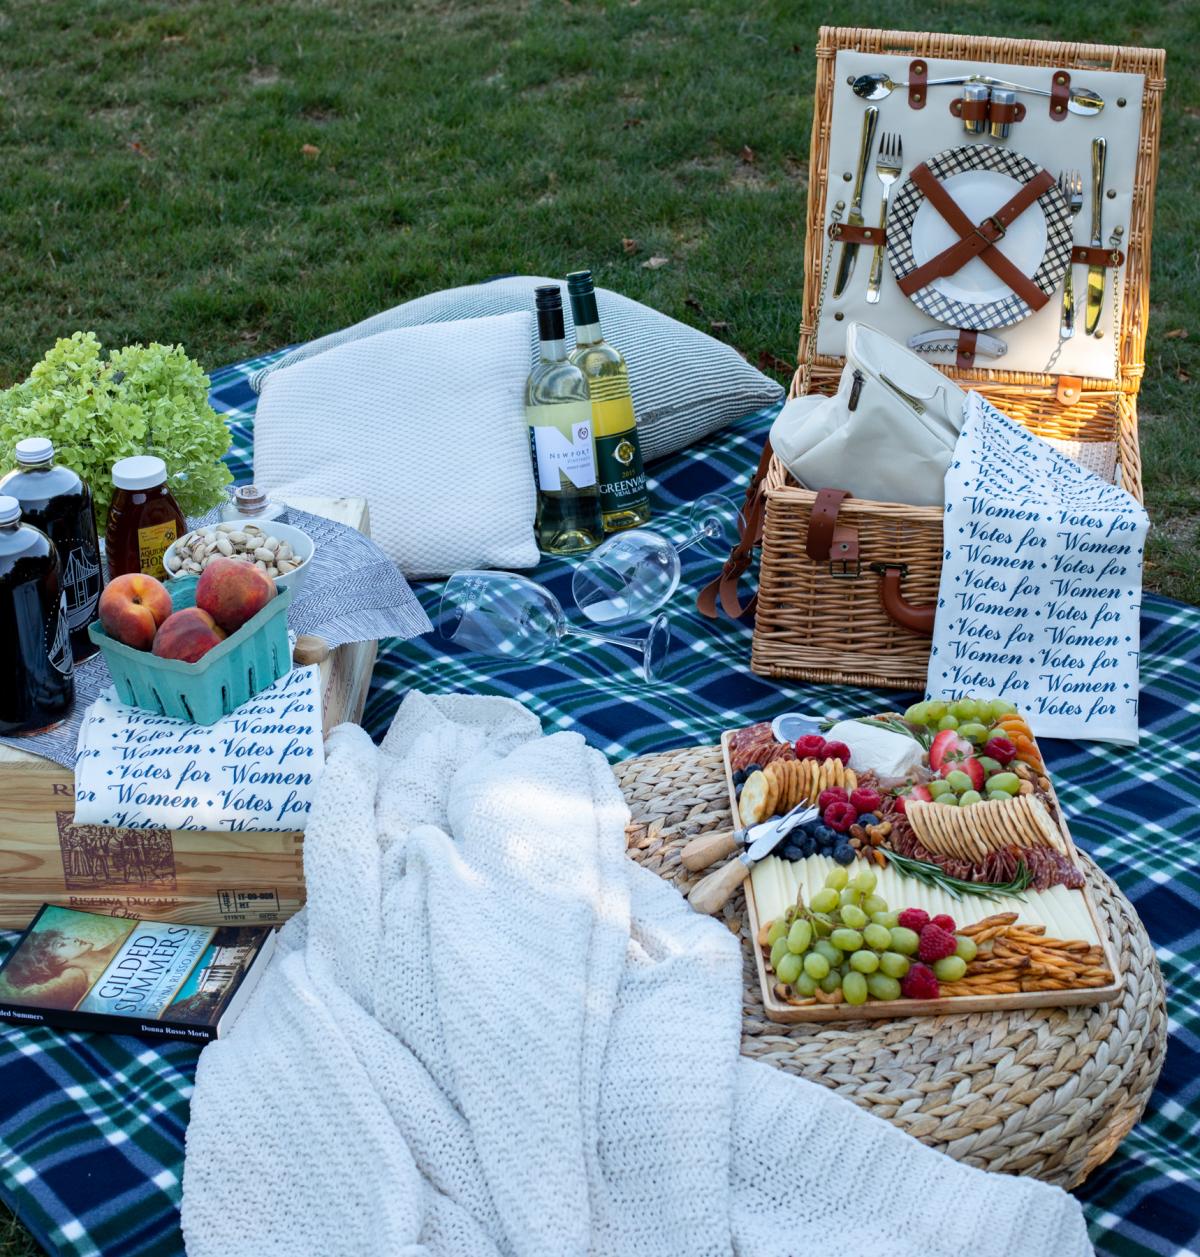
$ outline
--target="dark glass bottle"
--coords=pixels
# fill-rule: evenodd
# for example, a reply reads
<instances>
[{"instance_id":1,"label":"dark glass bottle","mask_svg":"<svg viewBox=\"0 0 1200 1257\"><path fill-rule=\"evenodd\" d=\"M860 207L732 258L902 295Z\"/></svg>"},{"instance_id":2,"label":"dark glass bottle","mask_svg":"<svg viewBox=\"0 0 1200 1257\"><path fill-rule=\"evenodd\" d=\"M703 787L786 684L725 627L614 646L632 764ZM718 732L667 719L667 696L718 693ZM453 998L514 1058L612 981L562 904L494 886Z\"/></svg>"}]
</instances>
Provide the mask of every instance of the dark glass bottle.
<instances>
[{"instance_id":1,"label":"dark glass bottle","mask_svg":"<svg viewBox=\"0 0 1200 1257\"><path fill-rule=\"evenodd\" d=\"M21 522L20 504L12 496L0 495L0 658L4 659L6 675L0 678L0 735L15 736L39 732L57 725L69 712L74 696L73 668L64 594L57 551L47 535Z\"/></svg>"},{"instance_id":2,"label":"dark glass bottle","mask_svg":"<svg viewBox=\"0 0 1200 1257\"><path fill-rule=\"evenodd\" d=\"M88 625L95 620L102 583L99 546L92 495L89 486L71 469L54 463L54 446L48 438L36 437L22 440L16 444L17 468L0 480L0 492L18 499L23 523L44 532L55 545L60 561L73 660L79 664L98 650L87 633Z\"/></svg>"},{"instance_id":3,"label":"dark glass bottle","mask_svg":"<svg viewBox=\"0 0 1200 1257\"><path fill-rule=\"evenodd\" d=\"M109 580L128 573L146 573L162 581L167 577L162 558L171 543L187 532L186 521L167 485L167 469L164 461L156 456L140 455L123 459L114 464L112 474L114 489L106 523L106 556Z\"/></svg>"}]
</instances>

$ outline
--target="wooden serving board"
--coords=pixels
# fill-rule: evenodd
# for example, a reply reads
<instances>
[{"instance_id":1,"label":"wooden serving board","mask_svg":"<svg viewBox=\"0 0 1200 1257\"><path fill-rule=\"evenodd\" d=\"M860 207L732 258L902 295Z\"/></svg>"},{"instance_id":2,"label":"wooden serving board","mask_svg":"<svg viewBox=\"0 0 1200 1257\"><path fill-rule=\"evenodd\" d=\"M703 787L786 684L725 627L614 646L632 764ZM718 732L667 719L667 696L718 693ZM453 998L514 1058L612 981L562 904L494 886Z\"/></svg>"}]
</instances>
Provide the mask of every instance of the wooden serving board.
<instances>
[{"instance_id":1,"label":"wooden serving board","mask_svg":"<svg viewBox=\"0 0 1200 1257\"><path fill-rule=\"evenodd\" d=\"M0 929L23 929L43 903L50 902L92 911L200 925L282 924L304 905L303 833L147 830L74 825L74 776L71 770L45 758L0 744ZM376 656L376 642L347 643L327 654L320 664L324 730L361 717ZM368 504L361 498L290 500L298 508L369 532Z\"/></svg>"},{"instance_id":2,"label":"wooden serving board","mask_svg":"<svg viewBox=\"0 0 1200 1257\"><path fill-rule=\"evenodd\" d=\"M948 996L930 1000L869 1001L859 1006L820 1004L802 1007L789 1004L774 996L774 982L757 940L762 923L750 877L744 883L749 916L750 934L766 1017L780 1023L822 1022L932 1015L1103 1003L1113 1000L1122 990L1124 976L1087 884L1080 890L1104 954L1106 967L1114 974L1114 981L1107 986L1072 990L1024 992L1009 994ZM730 807L735 828L742 828L730 758L731 731L725 732L721 743ZM1057 821L1070 859L1077 860L1077 853L1051 779L1047 773ZM995 912L1006 911L1003 899L996 901Z\"/></svg>"}]
</instances>

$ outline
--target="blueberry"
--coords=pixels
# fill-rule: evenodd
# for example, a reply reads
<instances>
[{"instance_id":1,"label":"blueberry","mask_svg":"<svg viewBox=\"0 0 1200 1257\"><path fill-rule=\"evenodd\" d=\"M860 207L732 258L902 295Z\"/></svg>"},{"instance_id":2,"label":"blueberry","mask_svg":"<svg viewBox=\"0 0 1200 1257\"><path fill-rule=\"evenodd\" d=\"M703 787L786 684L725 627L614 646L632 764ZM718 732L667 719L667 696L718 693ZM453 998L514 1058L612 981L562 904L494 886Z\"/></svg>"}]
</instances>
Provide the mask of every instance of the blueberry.
<instances>
[{"instance_id":1,"label":"blueberry","mask_svg":"<svg viewBox=\"0 0 1200 1257\"><path fill-rule=\"evenodd\" d=\"M818 845L825 845L836 844L840 836L833 829L821 822L818 822L813 832Z\"/></svg>"},{"instance_id":2,"label":"blueberry","mask_svg":"<svg viewBox=\"0 0 1200 1257\"><path fill-rule=\"evenodd\" d=\"M799 846L792 843L787 843L779 852L780 857L786 860L793 861L804 859L805 855L803 849Z\"/></svg>"},{"instance_id":3,"label":"blueberry","mask_svg":"<svg viewBox=\"0 0 1200 1257\"><path fill-rule=\"evenodd\" d=\"M735 787L742 785L746 779L747 774L745 770L737 770L732 775L732 780Z\"/></svg>"},{"instance_id":4,"label":"blueberry","mask_svg":"<svg viewBox=\"0 0 1200 1257\"><path fill-rule=\"evenodd\" d=\"M762 766L756 763L753 763L746 766L746 767L743 771L744 775L743 780L754 772L762 771Z\"/></svg>"},{"instance_id":5,"label":"blueberry","mask_svg":"<svg viewBox=\"0 0 1200 1257\"><path fill-rule=\"evenodd\" d=\"M870 825L876 825L880 823L880 818L873 813L866 813L858 817L858 824L865 826Z\"/></svg>"},{"instance_id":6,"label":"blueberry","mask_svg":"<svg viewBox=\"0 0 1200 1257\"><path fill-rule=\"evenodd\" d=\"M832 855L834 860L841 865L848 865L852 863L856 857L856 853L852 847L845 843L841 843L833 851Z\"/></svg>"},{"instance_id":7,"label":"blueberry","mask_svg":"<svg viewBox=\"0 0 1200 1257\"><path fill-rule=\"evenodd\" d=\"M816 844L812 835L806 833L798 844L803 854L803 858L807 858L815 854L816 848Z\"/></svg>"}]
</instances>

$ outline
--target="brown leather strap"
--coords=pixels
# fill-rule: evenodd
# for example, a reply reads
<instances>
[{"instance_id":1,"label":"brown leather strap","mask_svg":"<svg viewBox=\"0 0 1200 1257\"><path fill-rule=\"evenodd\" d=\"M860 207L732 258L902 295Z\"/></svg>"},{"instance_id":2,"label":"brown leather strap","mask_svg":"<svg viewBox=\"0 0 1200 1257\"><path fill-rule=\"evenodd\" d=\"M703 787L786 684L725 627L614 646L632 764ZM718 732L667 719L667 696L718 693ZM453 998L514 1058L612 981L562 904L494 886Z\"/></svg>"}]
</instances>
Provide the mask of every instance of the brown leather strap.
<instances>
[{"instance_id":1,"label":"brown leather strap","mask_svg":"<svg viewBox=\"0 0 1200 1257\"><path fill-rule=\"evenodd\" d=\"M885 244L885 232L883 228L872 226L856 226L848 224L835 222L830 224L828 232L830 239L839 242L861 244L875 246Z\"/></svg>"},{"instance_id":2,"label":"brown leather strap","mask_svg":"<svg viewBox=\"0 0 1200 1257\"><path fill-rule=\"evenodd\" d=\"M1061 406L1071 406L1080 400L1082 389L1082 381L1081 377L1059 376L1056 390L1056 397Z\"/></svg>"},{"instance_id":3,"label":"brown leather strap","mask_svg":"<svg viewBox=\"0 0 1200 1257\"><path fill-rule=\"evenodd\" d=\"M958 336L956 352L956 366L960 369L969 369L974 366L976 355L976 347L978 336L978 331L971 329L960 329Z\"/></svg>"},{"instance_id":4,"label":"brown leather strap","mask_svg":"<svg viewBox=\"0 0 1200 1257\"><path fill-rule=\"evenodd\" d=\"M838 524L838 516L842 502L851 496L846 490L827 488L817 492L811 512L805 547L807 555L817 563L830 565L831 572L834 564L842 564L842 574L848 574L847 565L855 564L854 574L858 575L859 545L857 528Z\"/></svg>"},{"instance_id":5,"label":"brown leather strap","mask_svg":"<svg viewBox=\"0 0 1200 1257\"><path fill-rule=\"evenodd\" d=\"M936 604L919 607L909 603L904 599L901 589L901 581L906 572L901 565L872 565L880 575L880 602L885 612L894 622L919 635L931 636L934 628Z\"/></svg>"},{"instance_id":6,"label":"brown leather strap","mask_svg":"<svg viewBox=\"0 0 1200 1257\"><path fill-rule=\"evenodd\" d=\"M908 101L910 108L917 110L923 109L926 103L927 91L928 65L923 59L914 59L910 64L908 71L909 86L908 91Z\"/></svg>"},{"instance_id":7,"label":"brown leather strap","mask_svg":"<svg viewBox=\"0 0 1200 1257\"><path fill-rule=\"evenodd\" d=\"M912 181L960 237L957 242L898 281L901 291L910 296L936 279L954 274L972 258L979 257L1019 297L1035 311L1045 305L1050 298L998 250L993 247L1016 218L1054 184L1054 177L1043 169L1003 206L977 226L961 210L926 164L922 163L911 172Z\"/></svg>"},{"instance_id":8,"label":"brown leather strap","mask_svg":"<svg viewBox=\"0 0 1200 1257\"><path fill-rule=\"evenodd\" d=\"M1055 121L1062 121L1067 117L1071 78L1068 72L1060 70L1053 73L1049 105L1049 117Z\"/></svg>"},{"instance_id":9,"label":"brown leather strap","mask_svg":"<svg viewBox=\"0 0 1200 1257\"><path fill-rule=\"evenodd\" d=\"M757 603L757 594L753 595L744 605L739 602L737 592L739 578L751 566L754 550L761 542L765 518L766 499L763 484L773 453L769 438L765 443L756 471L747 489L743 509L744 526L741 530L739 540L732 550L719 575L701 590L697 598L697 610L710 619L717 618L718 601L722 610L733 619L739 619L753 611Z\"/></svg>"},{"instance_id":10,"label":"brown leather strap","mask_svg":"<svg viewBox=\"0 0 1200 1257\"><path fill-rule=\"evenodd\" d=\"M961 97L956 97L951 100L949 108L951 113L956 117L966 121L978 122L988 120L990 100L986 96L978 99L965 99Z\"/></svg>"},{"instance_id":11,"label":"brown leather strap","mask_svg":"<svg viewBox=\"0 0 1200 1257\"><path fill-rule=\"evenodd\" d=\"M991 123L1009 124L1021 121L1026 115L1026 106L1020 102L1000 103L990 101L989 118Z\"/></svg>"},{"instance_id":12,"label":"brown leather strap","mask_svg":"<svg viewBox=\"0 0 1200 1257\"><path fill-rule=\"evenodd\" d=\"M1122 266L1125 258L1121 250L1102 247L1084 246L1073 246L1071 259L1072 263L1108 268Z\"/></svg>"}]
</instances>

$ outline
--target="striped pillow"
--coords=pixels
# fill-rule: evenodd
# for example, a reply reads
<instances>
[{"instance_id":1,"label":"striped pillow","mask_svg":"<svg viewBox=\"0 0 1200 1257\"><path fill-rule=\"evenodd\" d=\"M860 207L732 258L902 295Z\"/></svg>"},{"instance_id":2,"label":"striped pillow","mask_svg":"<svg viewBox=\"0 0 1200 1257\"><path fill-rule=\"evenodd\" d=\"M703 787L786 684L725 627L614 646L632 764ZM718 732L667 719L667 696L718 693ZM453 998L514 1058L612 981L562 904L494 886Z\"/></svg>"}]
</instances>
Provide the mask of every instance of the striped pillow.
<instances>
[{"instance_id":1,"label":"striped pillow","mask_svg":"<svg viewBox=\"0 0 1200 1257\"><path fill-rule=\"evenodd\" d=\"M634 406L644 458L650 460L674 453L743 416L779 401L784 390L746 361L733 348L685 324L608 289L596 289L604 336L624 354L628 364ZM251 378L257 391L272 372L353 340L388 330L534 309L533 289L544 284L563 284L568 343L573 342L574 332L564 281L523 275L442 291L415 299L356 324L303 345ZM537 359L536 326L530 344L531 365Z\"/></svg>"}]
</instances>

